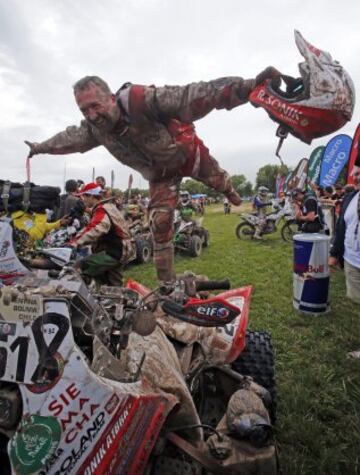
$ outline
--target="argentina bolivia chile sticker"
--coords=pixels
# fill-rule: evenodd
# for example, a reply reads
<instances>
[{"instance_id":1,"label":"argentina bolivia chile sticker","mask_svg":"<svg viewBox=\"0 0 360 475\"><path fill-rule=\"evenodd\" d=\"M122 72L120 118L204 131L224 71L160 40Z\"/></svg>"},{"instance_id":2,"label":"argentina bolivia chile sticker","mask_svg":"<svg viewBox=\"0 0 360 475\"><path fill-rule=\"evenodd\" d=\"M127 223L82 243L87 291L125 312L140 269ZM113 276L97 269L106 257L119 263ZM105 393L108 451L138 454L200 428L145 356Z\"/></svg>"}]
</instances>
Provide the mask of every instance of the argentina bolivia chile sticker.
<instances>
[{"instance_id":1,"label":"argentina bolivia chile sticker","mask_svg":"<svg viewBox=\"0 0 360 475\"><path fill-rule=\"evenodd\" d=\"M311 183L315 185L318 185L320 177L321 164L323 155L325 150L325 146L320 146L316 148L315 148L311 154L308 163L308 178ZM308 184L306 188L311 189L310 185Z\"/></svg>"},{"instance_id":2,"label":"argentina bolivia chile sticker","mask_svg":"<svg viewBox=\"0 0 360 475\"><path fill-rule=\"evenodd\" d=\"M57 419L51 416L47 417L31 414L24 417L21 425L9 443L9 449L10 459L15 472L20 475L28 475L36 472L42 468L48 459L52 457L59 443L61 436L61 428Z\"/></svg>"},{"instance_id":3,"label":"argentina bolivia chile sticker","mask_svg":"<svg viewBox=\"0 0 360 475\"><path fill-rule=\"evenodd\" d=\"M360 125L359 123L356 130L354 135L351 149L350 154L348 170L347 179L347 184L354 184L354 182L352 174L352 170L354 166L355 162L356 159L359 153L360 130Z\"/></svg>"},{"instance_id":4,"label":"argentina bolivia chile sticker","mask_svg":"<svg viewBox=\"0 0 360 475\"><path fill-rule=\"evenodd\" d=\"M352 138L344 134L339 134L331 139L326 146L322 160L320 176L320 186L330 186L335 183L340 173L348 161L352 142Z\"/></svg>"}]
</instances>

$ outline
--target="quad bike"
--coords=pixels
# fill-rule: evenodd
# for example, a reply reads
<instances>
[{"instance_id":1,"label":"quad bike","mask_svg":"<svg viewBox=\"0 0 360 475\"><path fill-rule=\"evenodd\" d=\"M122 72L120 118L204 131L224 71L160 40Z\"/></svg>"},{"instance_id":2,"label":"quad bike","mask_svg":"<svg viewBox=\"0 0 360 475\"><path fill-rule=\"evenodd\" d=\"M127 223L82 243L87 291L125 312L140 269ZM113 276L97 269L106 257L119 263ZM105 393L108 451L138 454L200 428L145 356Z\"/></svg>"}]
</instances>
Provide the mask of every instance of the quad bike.
<instances>
[{"instance_id":1,"label":"quad bike","mask_svg":"<svg viewBox=\"0 0 360 475\"><path fill-rule=\"evenodd\" d=\"M153 243L151 234L148 228L145 228L141 219L137 219L129 224L130 232L133 237L135 242L136 252L136 257L135 262L140 263L147 263L151 261L153 250Z\"/></svg>"},{"instance_id":2,"label":"quad bike","mask_svg":"<svg viewBox=\"0 0 360 475\"><path fill-rule=\"evenodd\" d=\"M242 221L236 228L236 235L239 239L244 238L253 239L257 227L262 220L266 219L266 224L264 224L262 234L271 234L276 232L280 221L284 219L284 223L281 229L281 233L282 239L286 242L292 241L292 237L297 231L298 227L295 221L294 212L290 205L286 205L282 208L275 202L273 202L273 207L275 211L267 215L263 218L258 217L256 214L248 213L244 213L240 215Z\"/></svg>"},{"instance_id":3,"label":"quad bike","mask_svg":"<svg viewBox=\"0 0 360 475\"><path fill-rule=\"evenodd\" d=\"M190 219L185 221L178 210L175 210L174 223L175 232L174 241L175 250L186 252L192 257L198 257L201 255L203 247L209 247L210 235L208 230L201 226L195 221Z\"/></svg>"},{"instance_id":4,"label":"quad bike","mask_svg":"<svg viewBox=\"0 0 360 475\"><path fill-rule=\"evenodd\" d=\"M274 369L270 337L262 332L246 332L251 286L226 291L214 297L199 298L198 292L227 287L227 282L199 281L191 274L184 275L173 285L151 292L136 281L129 281L127 287L102 287L98 293L91 293L69 262L57 275L33 272L0 289L0 424L1 474L78 474L83 475L118 474L158 475L165 474L276 474L277 466L271 421L274 417L275 401ZM254 381L267 385L267 390ZM254 370L254 379L248 375Z\"/></svg>"}]
</instances>

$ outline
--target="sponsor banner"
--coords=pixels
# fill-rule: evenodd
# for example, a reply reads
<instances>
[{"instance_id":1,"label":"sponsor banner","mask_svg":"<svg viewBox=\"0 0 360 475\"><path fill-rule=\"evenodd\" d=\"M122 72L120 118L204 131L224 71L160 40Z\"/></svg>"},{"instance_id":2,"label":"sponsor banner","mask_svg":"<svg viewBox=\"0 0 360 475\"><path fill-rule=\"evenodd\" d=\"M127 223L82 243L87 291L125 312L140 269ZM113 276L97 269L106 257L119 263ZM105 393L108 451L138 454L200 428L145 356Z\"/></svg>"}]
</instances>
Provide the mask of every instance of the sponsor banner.
<instances>
[{"instance_id":1,"label":"sponsor banner","mask_svg":"<svg viewBox=\"0 0 360 475\"><path fill-rule=\"evenodd\" d=\"M284 193L285 193L291 189L288 186L288 185L293 173L291 170L285 177L283 188Z\"/></svg>"},{"instance_id":2,"label":"sponsor banner","mask_svg":"<svg viewBox=\"0 0 360 475\"><path fill-rule=\"evenodd\" d=\"M284 187L285 179L287 177L280 175L282 174L277 174L276 178L275 193L275 198L279 198L281 193L284 191Z\"/></svg>"},{"instance_id":3,"label":"sponsor banner","mask_svg":"<svg viewBox=\"0 0 360 475\"><path fill-rule=\"evenodd\" d=\"M295 188L304 188L306 181L307 177L308 163L308 159L306 158L302 158L297 165L290 178L288 182L287 189L289 191Z\"/></svg>"},{"instance_id":4,"label":"sponsor banner","mask_svg":"<svg viewBox=\"0 0 360 475\"><path fill-rule=\"evenodd\" d=\"M322 158L325 150L325 146L320 146L315 148L311 154L308 163L308 180L314 185L318 185L319 183ZM311 188L308 183L307 187L309 191Z\"/></svg>"},{"instance_id":5,"label":"sponsor banner","mask_svg":"<svg viewBox=\"0 0 360 475\"><path fill-rule=\"evenodd\" d=\"M335 183L340 173L349 160L349 158L352 140L348 135L340 134L331 139L326 146L322 160L320 176L320 186L331 186Z\"/></svg>"},{"instance_id":6,"label":"sponsor banner","mask_svg":"<svg viewBox=\"0 0 360 475\"><path fill-rule=\"evenodd\" d=\"M360 124L359 123L356 130L354 135L351 149L350 154L348 169L347 180L347 184L354 184L354 181L352 175L351 177L351 173L355 163L355 161L359 153L360 128Z\"/></svg>"}]
</instances>

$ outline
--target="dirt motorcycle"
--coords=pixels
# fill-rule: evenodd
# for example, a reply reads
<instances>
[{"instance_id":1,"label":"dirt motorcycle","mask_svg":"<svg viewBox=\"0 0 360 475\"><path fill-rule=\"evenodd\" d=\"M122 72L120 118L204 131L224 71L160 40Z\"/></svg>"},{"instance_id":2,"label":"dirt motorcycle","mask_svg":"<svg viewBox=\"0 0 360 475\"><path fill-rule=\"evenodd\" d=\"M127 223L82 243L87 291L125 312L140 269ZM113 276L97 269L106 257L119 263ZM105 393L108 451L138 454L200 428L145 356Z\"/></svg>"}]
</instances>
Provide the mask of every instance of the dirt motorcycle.
<instances>
[{"instance_id":1,"label":"dirt motorcycle","mask_svg":"<svg viewBox=\"0 0 360 475\"><path fill-rule=\"evenodd\" d=\"M186 252L193 257L198 257L201 255L203 247L209 247L210 237L209 231L200 225L188 215L183 216L179 210L175 210L174 217L174 227L175 231L174 240L174 244L175 250Z\"/></svg>"},{"instance_id":2,"label":"dirt motorcycle","mask_svg":"<svg viewBox=\"0 0 360 475\"><path fill-rule=\"evenodd\" d=\"M69 265L50 277L32 272L1 288L0 305L0 421L1 473L34 474L180 474L195 474L276 473L276 459L269 414L275 409L275 391L271 343L268 335L257 332L246 334L251 287L229 290L214 297L199 298L198 292L227 287L225 282L199 281L191 275L186 275L171 287L151 291L135 281L129 281L127 287L103 287L95 294L91 293L74 269ZM269 391L255 383L256 379L267 383ZM254 373L254 380L247 375L251 369Z\"/></svg>"},{"instance_id":3,"label":"dirt motorcycle","mask_svg":"<svg viewBox=\"0 0 360 475\"><path fill-rule=\"evenodd\" d=\"M276 232L279 224L283 219L284 223L280 230L282 238L285 242L291 242L294 234L296 234L298 227L295 220L294 210L291 204L286 204L282 207L278 204L276 200L273 200L272 205L274 209L274 212L267 214L264 218L260 218L256 213L243 213L240 215L241 221L236 228L236 236L240 239L244 238L253 239L257 226L263 223L263 229L261 234L271 234Z\"/></svg>"}]
</instances>

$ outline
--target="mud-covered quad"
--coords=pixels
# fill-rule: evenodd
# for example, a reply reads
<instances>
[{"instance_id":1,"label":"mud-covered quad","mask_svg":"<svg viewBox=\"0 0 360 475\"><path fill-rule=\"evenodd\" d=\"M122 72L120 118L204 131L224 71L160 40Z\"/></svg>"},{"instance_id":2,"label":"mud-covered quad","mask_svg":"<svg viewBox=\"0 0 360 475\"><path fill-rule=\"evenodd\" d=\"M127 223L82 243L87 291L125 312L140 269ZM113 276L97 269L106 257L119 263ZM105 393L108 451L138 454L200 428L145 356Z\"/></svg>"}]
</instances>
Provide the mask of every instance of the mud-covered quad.
<instances>
[{"instance_id":1,"label":"mud-covered quad","mask_svg":"<svg viewBox=\"0 0 360 475\"><path fill-rule=\"evenodd\" d=\"M141 219L137 219L129 223L131 233L134 239L136 250L136 258L134 262L139 263L146 263L150 261L152 256L153 250L153 243L152 236L150 232L148 227L144 225L143 221Z\"/></svg>"},{"instance_id":2,"label":"mud-covered quad","mask_svg":"<svg viewBox=\"0 0 360 475\"><path fill-rule=\"evenodd\" d=\"M174 244L175 250L184 252L193 257L197 257L201 255L203 247L209 247L210 236L209 231L200 225L195 220L184 218L178 209L175 212L174 227L175 227Z\"/></svg>"}]
</instances>

